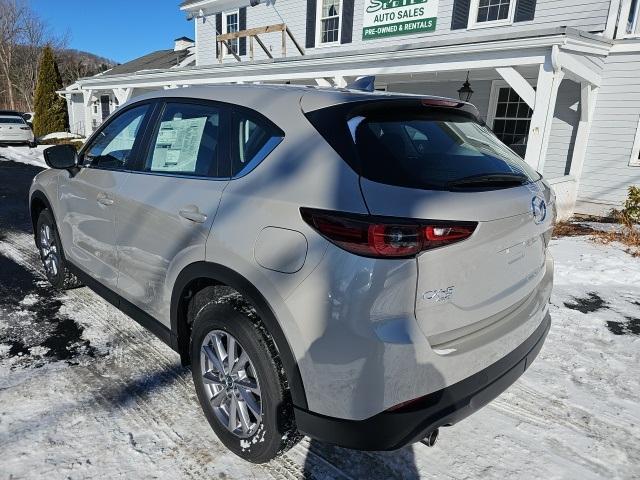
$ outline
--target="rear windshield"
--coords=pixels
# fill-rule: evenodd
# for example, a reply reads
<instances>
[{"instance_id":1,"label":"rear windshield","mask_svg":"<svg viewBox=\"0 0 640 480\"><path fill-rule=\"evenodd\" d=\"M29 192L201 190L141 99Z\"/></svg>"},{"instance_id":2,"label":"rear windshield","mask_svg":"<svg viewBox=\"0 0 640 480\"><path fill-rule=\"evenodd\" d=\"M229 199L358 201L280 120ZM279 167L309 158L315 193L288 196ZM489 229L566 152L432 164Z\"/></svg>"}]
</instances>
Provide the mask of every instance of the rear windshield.
<instances>
[{"instance_id":1,"label":"rear windshield","mask_svg":"<svg viewBox=\"0 0 640 480\"><path fill-rule=\"evenodd\" d=\"M350 119L350 126L364 177L377 182L413 188L450 190L475 188L480 189L507 188L539 180L540 176L515 153L499 140L487 127L480 124L469 116L452 114L435 114L431 115L407 115L358 117Z\"/></svg>"},{"instance_id":2,"label":"rear windshield","mask_svg":"<svg viewBox=\"0 0 640 480\"><path fill-rule=\"evenodd\" d=\"M21 117L15 116L0 116L0 123L7 124L25 124L25 122Z\"/></svg>"},{"instance_id":3,"label":"rear windshield","mask_svg":"<svg viewBox=\"0 0 640 480\"><path fill-rule=\"evenodd\" d=\"M537 181L542 177L513 151L503 143L466 108L448 108L431 105L419 99L395 99L345 103L308 112L304 114L323 137L357 173L368 179L381 183L411 188L454 191L461 190L490 190L514 187Z\"/></svg>"}]
</instances>

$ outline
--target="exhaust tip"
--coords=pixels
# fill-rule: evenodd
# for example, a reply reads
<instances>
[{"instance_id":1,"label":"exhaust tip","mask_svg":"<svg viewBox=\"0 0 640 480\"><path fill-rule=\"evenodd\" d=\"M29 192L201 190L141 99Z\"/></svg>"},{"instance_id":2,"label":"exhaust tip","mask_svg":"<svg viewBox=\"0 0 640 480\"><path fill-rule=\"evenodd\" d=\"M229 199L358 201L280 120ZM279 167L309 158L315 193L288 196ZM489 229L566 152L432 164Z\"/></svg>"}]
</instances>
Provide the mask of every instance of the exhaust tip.
<instances>
[{"instance_id":1,"label":"exhaust tip","mask_svg":"<svg viewBox=\"0 0 640 480\"><path fill-rule=\"evenodd\" d=\"M436 443L439 435L439 429L436 429L431 432L425 436L425 438L420 442L422 443L429 447L433 447Z\"/></svg>"}]
</instances>

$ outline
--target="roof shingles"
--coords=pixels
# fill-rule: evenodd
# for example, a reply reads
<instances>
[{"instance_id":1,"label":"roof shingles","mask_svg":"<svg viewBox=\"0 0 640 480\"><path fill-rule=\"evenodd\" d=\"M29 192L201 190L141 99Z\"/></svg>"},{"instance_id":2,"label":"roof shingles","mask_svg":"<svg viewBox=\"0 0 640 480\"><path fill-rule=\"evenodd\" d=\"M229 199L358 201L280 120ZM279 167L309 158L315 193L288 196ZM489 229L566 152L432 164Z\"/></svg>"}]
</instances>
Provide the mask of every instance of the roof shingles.
<instances>
[{"instance_id":1,"label":"roof shingles","mask_svg":"<svg viewBox=\"0 0 640 480\"><path fill-rule=\"evenodd\" d=\"M132 73L143 70L160 69L168 69L177 65L184 60L189 54L188 50L176 51L172 50L159 50L143 56L126 63L119 65L104 73L103 75L114 75Z\"/></svg>"}]
</instances>

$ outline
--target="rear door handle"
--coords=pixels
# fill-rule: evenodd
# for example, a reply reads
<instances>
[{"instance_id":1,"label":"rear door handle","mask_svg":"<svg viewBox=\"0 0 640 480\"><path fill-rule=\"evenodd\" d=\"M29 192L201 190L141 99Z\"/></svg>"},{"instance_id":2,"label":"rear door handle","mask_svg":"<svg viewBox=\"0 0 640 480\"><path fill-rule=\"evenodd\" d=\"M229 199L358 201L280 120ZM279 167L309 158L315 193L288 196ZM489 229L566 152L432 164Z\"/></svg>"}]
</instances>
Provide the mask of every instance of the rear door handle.
<instances>
[{"instance_id":1,"label":"rear door handle","mask_svg":"<svg viewBox=\"0 0 640 480\"><path fill-rule=\"evenodd\" d=\"M97 196L97 201L98 203L106 206L110 206L114 204L114 200L108 197L108 195L104 193L99 193Z\"/></svg>"},{"instance_id":2,"label":"rear door handle","mask_svg":"<svg viewBox=\"0 0 640 480\"><path fill-rule=\"evenodd\" d=\"M179 215L184 218L193 222L198 223L203 223L207 220L207 216L199 211L197 208L184 208L179 211Z\"/></svg>"}]
</instances>

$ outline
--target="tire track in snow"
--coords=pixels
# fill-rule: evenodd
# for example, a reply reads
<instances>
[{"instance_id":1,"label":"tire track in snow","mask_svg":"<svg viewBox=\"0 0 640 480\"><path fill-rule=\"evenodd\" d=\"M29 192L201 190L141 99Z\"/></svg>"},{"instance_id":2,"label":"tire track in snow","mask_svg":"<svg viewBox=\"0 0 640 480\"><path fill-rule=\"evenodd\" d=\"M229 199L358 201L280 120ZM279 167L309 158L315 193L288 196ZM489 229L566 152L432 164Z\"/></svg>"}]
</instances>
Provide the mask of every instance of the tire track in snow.
<instances>
[{"instance_id":1,"label":"tire track in snow","mask_svg":"<svg viewBox=\"0 0 640 480\"><path fill-rule=\"evenodd\" d=\"M110 339L108 347L109 355L99 362L89 365L77 388L80 392L88 386L93 390L93 401L109 414L95 418L106 429L112 428L113 416L118 419L117 426L123 435L132 435L130 429L146 429L152 434L154 442L176 446L168 452L169 456L179 457L182 461L190 457L198 460L187 466L190 474L195 476L206 475L208 468L199 462L215 456L203 455L200 448L193 448L172 426L176 420L176 405L189 403L192 415L202 423L207 443L216 444L216 454L231 455L217 439L204 418L196 398L189 371L177 366L178 358L174 352L127 316L86 288L65 291L63 312L72 316L85 327L88 336L97 328ZM286 454L259 468L275 480L296 480L305 478L305 468L313 464L313 470L323 477L329 472L328 478L350 478L322 457L299 445L294 448L296 458L304 457L303 462L293 460ZM0 242L0 251L15 262L37 274L42 280L46 281L40 265L40 259L33 243L33 236L10 230ZM171 388L155 388L149 394L144 387L146 380L162 385L171 385ZM126 404L119 401L117 392L127 392ZM131 364L135 364L136 377L131 376ZM135 428L123 428L123 423ZM148 395L153 395L153 402L149 401ZM135 451L142 452L138 444Z\"/></svg>"},{"instance_id":2,"label":"tire track in snow","mask_svg":"<svg viewBox=\"0 0 640 480\"><path fill-rule=\"evenodd\" d=\"M97 330L101 331L101 338L109 338L109 352L115 347L121 352L114 360L108 356L102 361L91 364L79 378L75 387L80 397L88 389L92 391L91 403L98 405L105 413L94 418L107 429L113 429L112 421L116 420L116 428L127 435L133 430L143 430L152 443L166 446L166 454L180 459L181 467L187 467L190 474L197 477L209 474L208 462L200 461L210 456L212 461L217 456L233 456L218 442L206 421L196 401L189 372L179 366L177 355L131 319L85 288L68 291L64 296L65 312L74 316L86 329L89 336ZM35 272L40 278L44 279L40 266L40 261L31 236L16 232L8 232L0 245L0 251L18 264ZM176 420L176 414L185 409L202 425L199 432L207 444L188 442L172 427ZM206 450L210 455L203 455L202 450Z\"/></svg>"}]
</instances>

